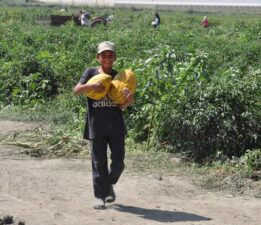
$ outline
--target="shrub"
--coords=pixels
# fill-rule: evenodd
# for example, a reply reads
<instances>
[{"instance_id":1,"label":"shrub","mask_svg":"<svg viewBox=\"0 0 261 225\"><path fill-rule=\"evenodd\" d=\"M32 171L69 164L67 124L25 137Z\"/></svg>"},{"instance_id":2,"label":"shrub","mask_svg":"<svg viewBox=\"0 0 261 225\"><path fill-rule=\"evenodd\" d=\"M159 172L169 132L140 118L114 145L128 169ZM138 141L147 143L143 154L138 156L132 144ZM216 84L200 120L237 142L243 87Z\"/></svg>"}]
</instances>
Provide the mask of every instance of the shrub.
<instances>
[{"instance_id":1,"label":"shrub","mask_svg":"<svg viewBox=\"0 0 261 225\"><path fill-rule=\"evenodd\" d=\"M251 171L256 170L260 170L261 168L261 149L255 149L251 150L247 150L244 156L243 157L246 165L248 169L249 170Z\"/></svg>"},{"instance_id":2,"label":"shrub","mask_svg":"<svg viewBox=\"0 0 261 225\"><path fill-rule=\"evenodd\" d=\"M167 109L162 110L167 118L165 127L161 122L161 128L160 142L165 141L169 142L176 147L176 151L184 151L199 162L209 157L214 157L218 151L222 151L223 155L228 157L244 155L247 149L261 148L261 113L260 90L261 86L260 79L260 70L254 71L250 70L247 75L241 76L238 71L230 70L219 76L215 77L212 82L203 85L199 88L195 87L180 101L171 105L169 111L166 116Z\"/></svg>"}]
</instances>

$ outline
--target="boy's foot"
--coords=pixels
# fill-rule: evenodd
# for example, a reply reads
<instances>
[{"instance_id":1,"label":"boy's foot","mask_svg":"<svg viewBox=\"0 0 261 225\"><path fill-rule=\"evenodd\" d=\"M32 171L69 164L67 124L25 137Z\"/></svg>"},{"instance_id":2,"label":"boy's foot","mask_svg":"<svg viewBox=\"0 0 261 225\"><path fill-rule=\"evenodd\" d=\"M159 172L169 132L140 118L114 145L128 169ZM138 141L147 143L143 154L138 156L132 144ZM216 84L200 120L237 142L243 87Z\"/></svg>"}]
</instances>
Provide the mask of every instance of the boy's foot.
<instances>
[{"instance_id":1,"label":"boy's foot","mask_svg":"<svg viewBox=\"0 0 261 225\"><path fill-rule=\"evenodd\" d=\"M105 199L105 202L110 203L114 202L116 200L116 196L112 185L110 188L110 192L109 197L108 195Z\"/></svg>"},{"instance_id":2,"label":"boy's foot","mask_svg":"<svg viewBox=\"0 0 261 225\"><path fill-rule=\"evenodd\" d=\"M96 202L94 206L92 207L95 209L106 209L104 200L99 198L94 199L96 200Z\"/></svg>"}]
</instances>

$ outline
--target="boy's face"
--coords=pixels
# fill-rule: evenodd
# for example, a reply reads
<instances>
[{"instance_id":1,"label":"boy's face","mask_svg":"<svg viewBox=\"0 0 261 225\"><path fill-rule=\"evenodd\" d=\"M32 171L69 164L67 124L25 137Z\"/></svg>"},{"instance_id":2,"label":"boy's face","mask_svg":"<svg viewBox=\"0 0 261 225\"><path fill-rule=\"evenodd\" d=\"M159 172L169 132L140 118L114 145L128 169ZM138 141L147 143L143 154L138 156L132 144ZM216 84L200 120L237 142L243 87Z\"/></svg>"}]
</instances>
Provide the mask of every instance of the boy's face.
<instances>
[{"instance_id":1,"label":"boy's face","mask_svg":"<svg viewBox=\"0 0 261 225\"><path fill-rule=\"evenodd\" d=\"M103 68L110 69L112 68L113 64L114 63L116 59L116 55L113 51L107 50L105 51L104 51L98 54L97 55L96 57L99 62Z\"/></svg>"}]
</instances>

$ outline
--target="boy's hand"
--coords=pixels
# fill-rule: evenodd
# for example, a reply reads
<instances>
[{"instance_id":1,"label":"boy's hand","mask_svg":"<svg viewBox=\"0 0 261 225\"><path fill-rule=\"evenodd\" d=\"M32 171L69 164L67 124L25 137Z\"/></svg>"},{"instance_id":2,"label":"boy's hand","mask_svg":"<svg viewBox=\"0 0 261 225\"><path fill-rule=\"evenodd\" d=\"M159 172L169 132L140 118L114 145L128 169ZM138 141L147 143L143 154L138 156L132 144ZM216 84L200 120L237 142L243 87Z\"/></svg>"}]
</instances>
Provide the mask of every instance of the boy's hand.
<instances>
[{"instance_id":1,"label":"boy's hand","mask_svg":"<svg viewBox=\"0 0 261 225\"><path fill-rule=\"evenodd\" d=\"M117 106L122 110L126 109L129 105L133 104L135 100L134 98L134 94L127 88L125 86L122 90L122 92L125 98L126 98L126 102L122 104L121 104Z\"/></svg>"},{"instance_id":2,"label":"boy's hand","mask_svg":"<svg viewBox=\"0 0 261 225\"><path fill-rule=\"evenodd\" d=\"M92 84L92 88L95 92L99 93L104 91L105 89L104 85L100 82L99 82L95 84Z\"/></svg>"},{"instance_id":3,"label":"boy's hand","mask_svg":"<svg viewBox=\"0 0 261 225\"><path fill-rule=\"evenodd\" d=\"M134 97L133 93L127 88L125 86L122 90L122 92L124 96L125 97L127 102L133 102L134 98Z\"/></svg>"}]
</instances>

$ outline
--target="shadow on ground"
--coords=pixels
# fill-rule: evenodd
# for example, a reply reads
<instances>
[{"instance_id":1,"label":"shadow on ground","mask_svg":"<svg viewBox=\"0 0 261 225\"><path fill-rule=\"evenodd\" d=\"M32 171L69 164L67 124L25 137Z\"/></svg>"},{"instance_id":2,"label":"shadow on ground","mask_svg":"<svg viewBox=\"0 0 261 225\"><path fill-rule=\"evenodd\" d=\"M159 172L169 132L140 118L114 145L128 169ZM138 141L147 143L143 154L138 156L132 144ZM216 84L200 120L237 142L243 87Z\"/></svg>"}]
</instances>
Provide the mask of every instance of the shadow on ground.
<instances>
[{"instance_id":1,"label":"shadow on ground","mask_svg":"<svg viewBox=\"0 0 261 225\"><path fill-rule=\"evenodd\" d=\"M209 218L190 213L175 211L171 211L156 209L147 209L134 206L127 206L119 204L116 204L114 208L115 209L122 212L125 212L139 215L141 217L148 220L152 220L160 222L179 222L184 221L182 222L189 221L207 221L212 219L210 218Z\"/></svg>"}]
</instances>

